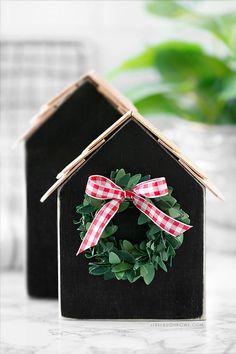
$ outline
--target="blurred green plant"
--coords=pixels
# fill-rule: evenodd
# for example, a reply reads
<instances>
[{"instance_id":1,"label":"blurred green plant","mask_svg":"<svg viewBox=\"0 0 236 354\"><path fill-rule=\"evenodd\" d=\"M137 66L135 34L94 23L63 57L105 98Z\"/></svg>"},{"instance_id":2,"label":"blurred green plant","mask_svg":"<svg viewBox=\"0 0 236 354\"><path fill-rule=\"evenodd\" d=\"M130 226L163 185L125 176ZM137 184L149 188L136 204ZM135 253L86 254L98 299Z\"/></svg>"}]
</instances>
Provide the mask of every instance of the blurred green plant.
<instances>
[{"instance_id":1,"label":"blurred green plant","mask_svg":"<svg viewBox=\"0 0 236 354\"><path fill-rule=\"evenodd\" d=\"M148 11L157 16L169 18L170 21L176 20L187 26L194 26L211 34L225 47L226 53L223 57L208 54L199 44L182 41L169 41L146 48L142 53L126 61L115 71L115 75L136 70L154 69L158 73L156 82L152 84L144 83L139 87L135 86L127 93L142 114L149 114L162 113L209 124L236 124L236 13L225 13L217 15L204 15L197 12L192 1L182 2L169 0L167 1L153 1L147 4Z\"/></svg>"}]
</instances>

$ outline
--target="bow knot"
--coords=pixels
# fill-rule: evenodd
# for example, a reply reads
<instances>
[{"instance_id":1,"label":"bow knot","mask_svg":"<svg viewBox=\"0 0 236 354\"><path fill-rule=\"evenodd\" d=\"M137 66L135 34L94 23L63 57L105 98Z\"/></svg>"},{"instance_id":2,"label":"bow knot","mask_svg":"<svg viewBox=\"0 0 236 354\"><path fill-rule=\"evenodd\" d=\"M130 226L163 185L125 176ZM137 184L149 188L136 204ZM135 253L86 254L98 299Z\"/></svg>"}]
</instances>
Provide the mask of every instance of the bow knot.
<instances>
[{"instance_id":1,"label":"bow knot","mask_svg":"<svg viewBox=\"0 0 236 354\"><path fill-rule=\"evenodd\" d=\"M125 190L124 193L124 199L127 199L125 198L129 199L133 199L134 197L134 192L131 190Z\"/></svg>"},{"instance_id":2,"label":"bow knot","mask_svg":"<svg viewBox=\"0 0 236 354\"><path fill-rule=\"evenodd\" d=\"M104 200L110 199L96 214L83 240L77 253L77 255L87 249L96 245L104 229L117 212L121 203L126 199L131 199L134 205L154 223L164 231L173 236L176 237L188 230L191 226L174 219L163 212L159 209L151 202L144 198L155 198L167 195L168 193L168 188L164 177L152 179L135 185L131 190L124 190L109 179L103 176L97 175L93 175L89 177L86 188L85 193L90 196L97 199Z\"/></svg>"}]
</instances>

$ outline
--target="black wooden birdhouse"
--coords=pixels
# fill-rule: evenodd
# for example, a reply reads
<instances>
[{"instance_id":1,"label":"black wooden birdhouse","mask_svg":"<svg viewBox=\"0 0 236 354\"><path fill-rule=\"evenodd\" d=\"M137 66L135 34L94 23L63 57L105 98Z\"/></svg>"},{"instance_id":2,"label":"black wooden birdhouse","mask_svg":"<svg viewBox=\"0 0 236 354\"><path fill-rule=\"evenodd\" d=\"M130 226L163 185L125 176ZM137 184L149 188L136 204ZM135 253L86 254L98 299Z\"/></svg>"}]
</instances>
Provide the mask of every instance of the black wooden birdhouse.
<instances>
[{"instance_id":1,"label":"black wooden birdhouse","mask_svg":"<svg viewBox=\"0 0 236 354\"><path fill-rule=\"evenodd\" d=\"M27 278L28 292L30 296L56 298L58 293L57 286L57 227L57 204L55 195L43 206L39 200L44 191L50 187L51 182L62 168L85 149L87 145L133 106L115 90L95 74L87 74L48 102L34 119L28 131L20 138L25 140L26 160L27 220Z\"/></svg>"},{"instance_id":2,"label":"black wooden birdhouse","mask_svg":"<svg viewBox=\"0 0 236 354\"><path fill-rule=\"evenodd\" d=\"M220 193L210 183L206 175L183 155L174 144L136 112L129 111L107 129L59 174L59 179L42 198L42 202L54 191L58 188L58 216L60 304L62 316L81 319L204 319L204 241L205 219L205 188L220 198ZM78 249L81 245L89 247L76 256Z\"/></svg>"}]
</instances>

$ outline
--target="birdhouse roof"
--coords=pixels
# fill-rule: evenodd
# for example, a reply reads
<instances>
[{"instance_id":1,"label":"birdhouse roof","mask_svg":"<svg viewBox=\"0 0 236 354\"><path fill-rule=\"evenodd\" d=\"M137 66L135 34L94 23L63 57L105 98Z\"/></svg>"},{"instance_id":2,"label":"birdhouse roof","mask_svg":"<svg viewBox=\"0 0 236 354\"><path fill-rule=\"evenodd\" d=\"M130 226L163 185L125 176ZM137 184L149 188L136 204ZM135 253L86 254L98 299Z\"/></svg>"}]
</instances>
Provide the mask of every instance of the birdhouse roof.
<instances>
[{"instance_id":1,"label":"birdhouse roof","mask_svg":"<svg viewBox=\"0 0 236 354\"><path fill-rule=\"evenodd\" d=\"M76 92L78 88L84 84L85 82L89 82L94 85L98 92L102 94L107 100L111 102L114 107L122 114L126 113L130 109L135 109L132 103L126 98L117 90L109 84L97 74L94 72L88 72L75 82L71 84L42 106L39 112L32 118L30 122L30 126L22 135L16 142L25 141L33 135L58 109L66 100Z\"/></svg>"},{"instance_id":2,"label":"birdhouse roof","mask_svg":"<svg viewBox=\"0 0 236 354\"><path fill-rule=\"evenodd\" d=\"M68 179L81 165L85 163L92 153L94 152L100 147L105 144L107 139L116 131L120 128L130 119L135 121L148 130L155 139L161 145L169 152L175 157L179 164L199 182L216 196L220 199L225 199L221 193L209 180L206 174L183 154L181 152L177 146L166 137L155 127L149 122L145 119L136 111L131 110L126 113L119 119L101 134L91 143L87 147L82 153L62 170L57 176L57 180L50 188L41 198L41 202L45 201L48 197Z\"/></svg>"}]
</instances>

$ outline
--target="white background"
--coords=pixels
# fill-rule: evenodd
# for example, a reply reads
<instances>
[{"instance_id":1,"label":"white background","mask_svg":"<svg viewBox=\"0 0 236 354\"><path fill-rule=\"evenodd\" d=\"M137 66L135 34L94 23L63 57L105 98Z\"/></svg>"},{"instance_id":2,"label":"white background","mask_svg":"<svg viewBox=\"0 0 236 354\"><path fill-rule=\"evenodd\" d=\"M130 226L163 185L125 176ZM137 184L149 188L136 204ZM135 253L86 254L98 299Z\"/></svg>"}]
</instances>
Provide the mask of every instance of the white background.
<instances>
[{"instance_id":1,"label":"white background","mask_svg":"<svg viewBox=\"0 0 236 354\"><path fill-rule=\"evenodd\" d=\"M210 38L206 33L189 27L185 27L165 20L149 14L145 10L148 1L121 1L103 1L101 0L89 1L20 1L3 0L1 3L1 30L2 38L9 39L60 39L71 40L82 39L89 41L95 45L99 53L94 63L95 69L103 74L111 70L126 58L140 51L147 45L165 40L178 38L203 43L206 48L209 52L215 51L223 53L223 48L219 47L218 43ZM213 12L217 13L222 10L223 6L225 11L229 8L235 9L236 5L235 1L199 1L198 7L200 12L207 14Z\"/></svg>"}]
</instances>

